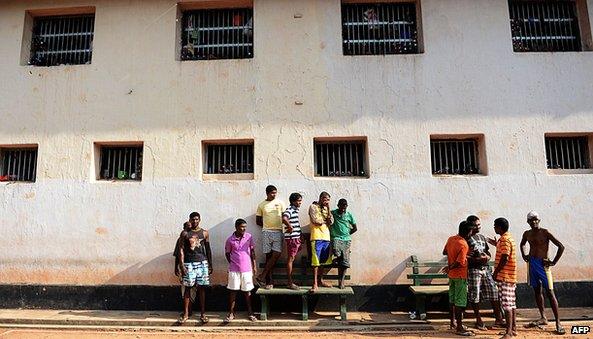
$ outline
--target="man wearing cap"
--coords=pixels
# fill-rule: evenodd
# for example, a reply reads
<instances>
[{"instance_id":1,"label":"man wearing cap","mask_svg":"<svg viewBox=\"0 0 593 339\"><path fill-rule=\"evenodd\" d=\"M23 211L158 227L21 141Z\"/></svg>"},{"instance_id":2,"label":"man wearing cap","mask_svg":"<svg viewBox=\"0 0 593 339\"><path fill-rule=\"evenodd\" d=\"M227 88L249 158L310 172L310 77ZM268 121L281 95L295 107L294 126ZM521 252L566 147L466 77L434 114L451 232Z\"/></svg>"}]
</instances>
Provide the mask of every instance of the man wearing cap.
<instances>
[{"instance_id":1,"label":"man wearing cap","mask_svg":"<svg viewBox=\"0 0 593 339\"><path fill-rule=\"evenodd\" d=\"M560 322L558 312L558 303L553 290L553 281L550 267L556 264L564 252L564 245L558 240L546 229L540 227L540 218L538 212L532 211L527 214L527 222L531 229L524 232L520 245L521 253L524 261L528 263L528 283L534 289L536 302L540 313L540 319L533 321L526 325L528 327L539 327L547 324L547 320L544 313L544 297L543 293L544 287L550 302L556 322L556 333L564 335L565 331ZM558 248L554 259L550 261L548 257L549 242L551 242ZM529 254L525 255L525 246L528 241L529 245Z\"/></svg>"}]
</instances>

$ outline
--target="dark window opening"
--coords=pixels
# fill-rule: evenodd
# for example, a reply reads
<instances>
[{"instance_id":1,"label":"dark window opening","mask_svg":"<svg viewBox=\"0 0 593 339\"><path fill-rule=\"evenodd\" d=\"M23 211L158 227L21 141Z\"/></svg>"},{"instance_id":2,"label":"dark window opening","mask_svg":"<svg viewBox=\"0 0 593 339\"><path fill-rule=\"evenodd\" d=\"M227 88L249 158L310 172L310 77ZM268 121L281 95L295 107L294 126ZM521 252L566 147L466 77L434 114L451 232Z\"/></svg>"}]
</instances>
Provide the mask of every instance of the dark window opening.
<instances>
[{"instance_id":1,"label":"dark window opening","mask_svg":"<svg viewBox=\"0 0 593 339\"><path fill-rule=\"evenodd\" d=\"M233 59L253 58L253 10L250 8L238 8L236 9L213 9L189 11L183 13L182 38L181 60L187 60Z\"/></svg>"},{"instance_id":2,"label":"dark window opening","mask_svg":"<svg viewBox=\"0 0 593 339\"><path fill-rule=\"evenodd\" d=\"M365 141L347 141L343 142L333 141L328 142L315 142L315 175L325 177L367 177Z\"/></svg>"},{"instance_id":3,"label":"dark window opening","mask_svg":"<svg viewBox=\"0 0 593 339\"><path fill-rule=\"evenodd\" d=\"M94 32L94 14L88 15L55 16L49 17L38 17L34 18L30 64L38 66L72 65L79 64L90 64L92 57L92 47Z\"/></svg>"},{"instance_id":4,"label":"dark window opening","mask_svg":"<svg viewBox=\"0 0 593 339\"><path fill-rule=\"evenodd\" d=\"M100 163L100 169L99 178L103 180L135 180L140 181L142 177L142 164L143 146L139 145L137 146L101 146Z\"/></svg>"},{"instance_id":5,"label":"dark window opening","mask_svg":"<svg viewBox=\"0 0 593 339\"><path fill-rule=\"evenodd\" d=\"M575 0L558 0L528 1L510 0L509 4L513 49L516 52L569 51L581 51L581 40Z\"/></svg>"},{"instance_id":6,"label":"dark window opening","mask_svg":"<svg viewBox=\"0 0 593 339\"><path fill-rule=\"evenodd\" d=\"M415 3L362 3L358 4L342 4L342 21L343 55L373 55L396 54L408 54L419 53L416 5Z\"/></svg>"},{"instance_id":7,"label":"dark window opening","mask_svg":"<svg viewBox=\"0 0 593 339\"><path fill-rule=\"evenodd\" d=\"M580 137L546 137L545 141L547 164L547 169L584 169L591 168L589 148L588 145L588 139L585 135Z\"/></svg>"},{"instance_id":8,"label":"dark window opening","mask_svg":"<svg viewBox=\"0 0 593 339\"><path fill-rule=\"evenodd\" d=\"M0 181L32 182L35 182L36 178L37 152L37 148L4 148L0 150L0 162L1 166L0 177Z\"/></svg>"},{"instance_id":9,"label":"dark window opening","mask_svg":"<svg viewBox=\"0 0 593 339\"><path fill-rule=\"evenodd\" d=\"M478 142L474 139L463 139L461 140L430 140L431 153L432 173L437 175L441 174L458 175L479 174L478 153Z\"/></svg>"},{"instance_id":10,"label":"dark window opening","mask_svg":"<svg viewBox=\"0 0 593 339\"><path fill-rule=\"evenodd\" d=\"M253 144L242 144L238 145L224 144L211 144L206 146L206 167L203 172L206 174L223 174L246 173L253 173L253 165L254 149Z\"/></svg>"}]
</instances>

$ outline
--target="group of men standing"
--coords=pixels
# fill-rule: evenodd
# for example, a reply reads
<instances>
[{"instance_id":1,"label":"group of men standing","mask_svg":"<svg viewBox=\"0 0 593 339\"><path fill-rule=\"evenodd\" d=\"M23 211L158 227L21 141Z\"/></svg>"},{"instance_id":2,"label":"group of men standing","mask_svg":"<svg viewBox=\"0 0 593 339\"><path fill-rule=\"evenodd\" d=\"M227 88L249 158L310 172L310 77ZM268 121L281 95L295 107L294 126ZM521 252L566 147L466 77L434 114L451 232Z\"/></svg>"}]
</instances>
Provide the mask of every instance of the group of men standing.
<instances>
[{"instance_id":1,"label":"group of men standing","mask_svg":"<svg viewBox=\"0 0 593 339\"><path fill-rule=\"evenodd\" d=\"M473 332L463 325L463 314L468 303L473 307L476 319L475 327L480 330L487 329L480 315L479 301L489 301L492 305L495 317L494 327L506 328L502 338L517 336L516 321L516 301L515 291L517 280L517 256L515 242L509 230L509 221L504 218L494 219L494 231L500 238L487 238L481 234L481 221L477 216L471 215L459 224L458 234L449 238L443 251L448 258L448 264L444 269L449 278L449 302L451 306L451 327L459 336L473 336ZM528 284L533 287L540 315L540 319L528 323L526 327L540 327L548 323L544 313L544 303L543 290L548 295L556 321L556 333L565 334L558 315L558 303L553 290L553 283L550 267L555 265L563 254L564 246L546 229L540 227L540 218L537 212L532 211L526 216L530 229L524 232L520 245L521 256L528 265ZM489 262L491 258L489 244L496 246L494 272L491 271ZM553 260L548 259L548 250L550 241L559 248ZM525 255L525 247L529 242L529 252Z\"/></svg>"},{"instance_id":2,"label":"group of men standing","mask_svg":"<svg viewBox=\"0 0 593 339\"><path fill-rule=\"evenodd\" d=\"M344 198L339 200L337 209L330 210L330 195L326 192L321 193L318 200L312 203L308 211L310 222L310 244L306 243L301 227L299 213L302 202L302 194L294 192L290 195L288 208L277 196L277 188L270 184L266 189L266 199L259 204L256 210L256 224L262 227L262 238L263 252L266 257L266 264L262 272L258 275L255 252L255 243L251 234L246 232L247 222L243 219L236 219L235 229L225 242L225 256L229 264L227 282L229 292L229 312L224 322L231 322L235 316L235 296L240 290L244 295L248 310L248 318L252 321L257 320L251 308L251 293L256 284L263 288L270 289L274 288L272 276L273 269L285 245L287 254L287 288L297 290L301 288L294 281L292 275L294 261L299 251L306 245L310 256L310 263L313 268L314 278L310 292L315 293L320 287L333 287L323 279L327 266L336 265L339 271L339 287L343 289L346 271L350 266L350 253L351 235L358 230L353 215L347 211L348 203ZM209 320L205 313L205 287L210 285L209 277L213 270L211 252L208 232L200 227L201 218L199 212L192 212L177 241L173 255L175 256L175 275L180 277L183 300L183 313L178 321L182 325L191 315L192 306L198 294L200 300L201 322L206 324Z\"/></svg>"}]
</instances>

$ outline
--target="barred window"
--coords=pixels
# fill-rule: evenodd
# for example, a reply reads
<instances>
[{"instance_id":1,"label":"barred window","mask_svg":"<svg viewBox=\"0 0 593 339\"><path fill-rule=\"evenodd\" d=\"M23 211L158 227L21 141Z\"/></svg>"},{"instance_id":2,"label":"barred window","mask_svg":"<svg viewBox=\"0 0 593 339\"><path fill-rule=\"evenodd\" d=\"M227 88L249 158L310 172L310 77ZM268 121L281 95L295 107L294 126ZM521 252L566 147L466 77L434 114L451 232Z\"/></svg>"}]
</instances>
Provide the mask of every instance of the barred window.
<instances>
[{"instance_id":1,"label":"barred window","mask_svg":"<svg viewBox=\"0 0 593 339\"><path fill-rule=\"evenodd\" d=\"M206 166L204 169L204 174L223 174L246 173L253 173L253 166L254 148L253 144L206 144L205 149Z\"/></svg>"},{"instance_id":2,"label":"barred window","mask_svg":"<svg viewBox=\"0 0 593 339\"><path fill-rule=\"evenodd\" d=\"M584 169L591 168L590 156L588 144L588 138L585 136L580 136L578 137L546 137L545 141L547 164L547 169Z\"/></svg>"},{"instance_id":3,"label":"barred window","mask_svg":"<svg viewBox=\"0 0 593 339\"><path fill-rule=\"evenodd\" d=\"M183 13L181 60L187 60L233 59L253 58L253 8L234 8L232 9L208 9L187 11Z\"/></svg>"},{"instance_id":4,"label":"barred window","mask_svg":"<svg viewBox=\"0 0 593 339\"><path fill-rule=\"evenodd\" d=\"M327 177L367 177L366 162L366 142L362 140L357 140L353 141L314 141L315 173L316 176Z\"/></svg>"},{"instance_id":5,"label":"barred window","mask_svg":"<svg viewBox=\"0 0 593 339\"><path fill-rule=\"evenodd\" d=\"M0 177L0 181L31 182L35 182L36 178L37 152L37 148L27 147L29 148L0 148L0 162L1 166Z\"/></svg>"},{"instance_id":6,"label":"barred window","mask_svg":"<svg viewBox=\"0 0 593 339\"><path fill-rule=\"evenodd\" d=\"M30 64L38 66L46 66L83 64L87 64L91 63L92 55L92 45L94 33L94 14L76 15L61 16L39 17L34 18L31 48L31 55Z\"/></svg>"},{"instance_id":7,"label":"barred window","mask_svg":"<svg viewBox=\"0 0 593 339\"><path fill-rule=\"evenodd\" d=\"M436 175L444 174L453 175L479 174L478 151L478 139L434 139L430 141L431 155L432 173Z\"/></svg>"},{"instance_id":8,"label":"barred window","mask_svg":"<svg viewBox=\"0 0 593 339\"><path fill-rule=\"evenodd\" d=\"M127 146L100 146L100 168L99 179L106 180L135 180L140 181L142 177L142 168L143 146L139 145Z\"/></svg>"},{"instance_id":9,"label":"barred window","mask_svg":"<svg viewBox=\"0 0 593 339\"><path fill-rule=\"evenodd\" d=\"M515 52L561 51L581 51L581 40L575 0L545 0L535 1L509 0L509 6L513 48Z\"/></svg>"},{"instance_id":10,"label":"barred window","mask_svg":"<svg viewBox=\"0 0 593 339\"><path fill-rule=\"evenodd\" d=\"M343 55L373 55L396 54L406 54L419 53L416 3L360 3L356 4L342 3L342 21Z\"/></svg>"}]
</instances>

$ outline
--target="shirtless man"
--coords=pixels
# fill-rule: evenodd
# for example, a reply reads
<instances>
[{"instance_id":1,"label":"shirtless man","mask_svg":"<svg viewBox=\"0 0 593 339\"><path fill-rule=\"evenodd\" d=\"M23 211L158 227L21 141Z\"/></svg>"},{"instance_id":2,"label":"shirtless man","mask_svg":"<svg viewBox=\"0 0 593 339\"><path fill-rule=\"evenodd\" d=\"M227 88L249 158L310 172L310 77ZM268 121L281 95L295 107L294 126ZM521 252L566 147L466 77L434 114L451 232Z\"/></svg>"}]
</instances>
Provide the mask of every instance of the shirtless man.
<instances>
[{"instance_id":1,"label":"shirtless man","mask_svg":"<svg viewBox=\"0 0 593 339\"><path fill-rule=\"evenodd\" d=\"M524 232L520 245L521 253L524 261L528 263L528 282L534 290L536 302L540 313L540 319L533 321L526 325L528 327L537 327L548 324L544 312L544 300L543 289L545 288L546 293L550 302L556 322L556 330L557 334L564 334L565 330L561 325L558 313L558 303L553 290L553 282L550 267L555 265L563 254L565 248L562 243L558 240L546 229L540 227L540 219L537 212L532 211L527 214L527 222L532 229ZM551 262L548 256L549 242L551 242L558 248L555 257ZM529 245L529 254L525 255L525 246L528 241Z\"/></svg>"}]
</instances>

